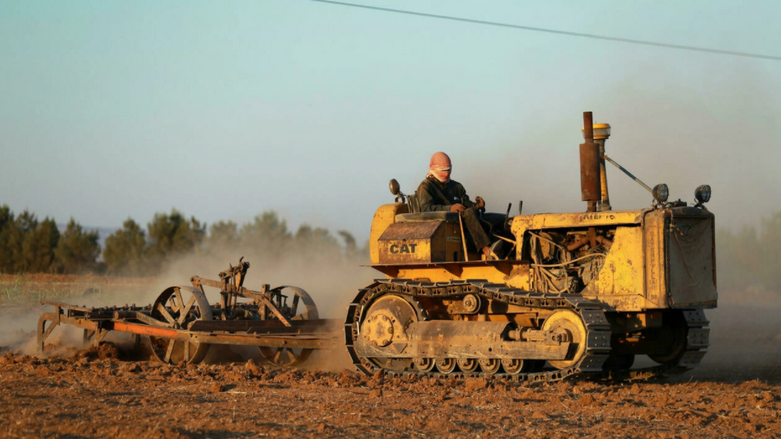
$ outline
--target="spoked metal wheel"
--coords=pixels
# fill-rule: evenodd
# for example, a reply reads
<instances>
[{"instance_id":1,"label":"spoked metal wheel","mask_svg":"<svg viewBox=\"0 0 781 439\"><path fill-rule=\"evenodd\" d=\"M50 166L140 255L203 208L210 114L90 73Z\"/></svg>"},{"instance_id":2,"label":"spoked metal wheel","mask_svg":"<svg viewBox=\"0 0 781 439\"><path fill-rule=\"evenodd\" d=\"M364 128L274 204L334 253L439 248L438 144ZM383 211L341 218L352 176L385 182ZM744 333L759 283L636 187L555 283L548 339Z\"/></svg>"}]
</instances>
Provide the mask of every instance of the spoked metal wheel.
<instances>
[{"instance_id":1,"label":"spoked metal wheel","mask_svg":"<svg viewBox=\"0 0 781 439\"><path fill-rule=\"evenodd\" d=\"M172 286L163 291L153 304L151 315L154 319L164 322L172 329L188 329L196 320L212 320L212 311L204 294L198 289L188 286ZM154 355L163 363L177 364L183 361L189 364L195 364L203 360L209 348L208 344L190 341L162 338L150 336L150 342Z\"/></svg>"},{"instance_id":2,"label":"spoked metal wheel","mask_svg":"<svg viewBox=\"0 0 781 439\"><path fill-rule=\"evenodd\" d=\"M319 316L316 305L306 291L300 288L289 286L281 286L272 290L272 293L284 293L290 298L290 302L286 307L281 304L275 304L286 317L291 321L304 320L317 320ZM289 367L297 365L305 361L309 358L313 351L312 349L306 349L283 347L268 347L260 346L259 349L262 357L265 361L281 367Z\"/></svg>"},{"instance_id":3,"label":"spoked metal wheel","mask_svg":"<svg viewBox=\"0 0 781 439\"><path fill-rule=\"evenodd\" d=\"M458 359L457 364L460 370L464 373L471 373L476 371L478 367L478 361L473 358L469 358L465 359Z\"/></svg>"}]
</instances>

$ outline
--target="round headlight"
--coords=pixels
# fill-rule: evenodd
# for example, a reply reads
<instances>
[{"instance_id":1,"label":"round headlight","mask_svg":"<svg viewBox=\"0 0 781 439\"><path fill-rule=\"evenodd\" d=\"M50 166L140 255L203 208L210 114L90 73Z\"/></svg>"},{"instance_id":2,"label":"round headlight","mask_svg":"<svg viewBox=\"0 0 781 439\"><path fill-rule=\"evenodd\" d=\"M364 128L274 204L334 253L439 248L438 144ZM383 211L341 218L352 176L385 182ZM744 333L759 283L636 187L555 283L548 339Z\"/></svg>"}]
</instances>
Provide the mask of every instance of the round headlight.
<instances>
[{"instance_id":1,"label":"round headlight","mask_svg":"<svg viewBox=\"0 0 781 439\"><path fill-rule=\"evenodd\" d=\"M695 197L697 201L701 203L705 203L709 201L711 196L711 187L708 185L701 185L696 189L695 193Z\"/></svg>"},{"instance_id":2,"label":"round headlight","mask_svg":"<svg viewBox=\"0 0 781 439\"><path fill-rule=\"evenodd\" d=\"M667 201L669 195L668 186L665 184L659 184L654 187L652 192L654 199L658 202L662 203Z\"/></svg>"}]
</instances>

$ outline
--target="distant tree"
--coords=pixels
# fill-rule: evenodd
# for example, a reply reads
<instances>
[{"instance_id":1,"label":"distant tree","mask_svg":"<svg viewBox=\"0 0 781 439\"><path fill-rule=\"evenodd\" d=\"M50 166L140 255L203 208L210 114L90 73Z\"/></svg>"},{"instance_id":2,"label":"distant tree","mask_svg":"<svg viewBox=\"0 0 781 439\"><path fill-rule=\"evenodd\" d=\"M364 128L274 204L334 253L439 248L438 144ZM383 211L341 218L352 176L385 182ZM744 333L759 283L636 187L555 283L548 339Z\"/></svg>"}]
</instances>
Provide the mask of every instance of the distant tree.
<instances>
[{"instance_id":1,"label":"distant tree","mask_svg":"<svg viewBox=\"0 0 781 439\"><path fill-rule=\"evenodd\" d=\"M18 237L19 233L14 217L13 213L7 205L3 205L0 209L0 273L15 273L16 256L21 254L21 246L22 238Z\"/></svg>"},{"instance_id":2,"label":"distant tree","mask_svg":"<svg viewBox=\"0 0 781 439\"><path fill-rule=\"evenodd\" d=\"M212 224L209 229L209 234L205 241L205 245L209 250L214 251L220 249L232 248L238 244L238 225L232 221L221 221Z\"/></svg>"},{"instance_id":3,"label":"distant tree","mask_svg":"<svg viewBox=\"0 0 781 439\"><path fill-rule=\"evenodd\" d=\"M39 273L52 271L54 258L54 251L59 240L60 235L55 221L47 217L39 223L35 218L35 216L25 211L20 217L24 222L23 227L24 233L22 247L22 261L23 267L21 271L32 273Z\"/></svg>"},{"instance_id":4,"label":"distant tree","mask_svg":"<svg viewBox=\"0 0 781 439\"><path fill-rule=\"evenodd\" d=\"M243 245L262 250L265 254L272 255L279 255L284 253L287 249L291 240L291 236L287 228L286 221L280 220L276 212L272 211L265 211L261 215L257 215L251 223L244 224L241 229L239 237Z\"/></svg>"},{"instance_id":5,"label":"distant tree","mask_svg":"<svg viewBox=\"0 0 781 439\"><path fill-rule=\"evenodd\" d=\"M206 233L206 226L202 224L193 217L188 220L174 208L170 214L157 213L151 222L147 224L149 243L148 254L155 265L163 262L171 255L188 253L200 246Z\"/></svg>"},{"instance_id":6,"label":"distant tree","mask_svg":"<svg viewBox=\"0 0 781 439\"><path fill-rule=\"evenodd\" d=\"M341 230L337 232L343 239L345 243L345 254L348 259L352 260L356 258L358 252L357 247L356 240L352 234L345 230Z\"/></svg>"},{"instance_id":7,"label":"distant tree","mask_svg":"<svg viewBox=\"0 0 781 439\"><path fill-rule=\"evenodd\" d=\"M313 234L313 230L311 226L305 223L300 225L295 234L294 239L299 242L305 242L311 239Z\"/></svg>"},{"instance_id":8,"label":"distant tree","mask_svg":"<svg viewBox=\"0 0 781 439\"><path fill-rule=\"evenodd\" d=\"M35 229L38 225L38 221L35 215L26 210L14 218L14 226L9 237L9 249L11 252L13 263L12 272L17 273L24 273L29 272L30 268L27 259L25 258L24 243L26 239L34 233Z\"/></svg>"},{"instance_id":9,"label":"distant tree","mask_svg":"<svg viewBox=\"0 0 781 439\"><path fill-rule=\"evenodd\" d=\"M294 237L294 248L296 256L305 258L310 260L318 258L331 259L342 257L342 250L336 240L326 228L313 228L307 224L302 224L297 231Z\"/></svg>"},{"instance_id":10,"label":"distant tree","mask_svg":"<svg viewBox=\"0 0 781 439\"><path fill-rule=\"evenodd\" d=\"M61 234L55 253L57 270L66 273L79 273L87 271L94 267L96 260L100 253L99 239L99 235L97 231L84 231L81 225L71 218L63 234Z\"/></svg>"},{"instance_id":11,"label":"distant tree","mask_svg":"<svg viewBox=\"0 0 781 439\"><path fill-rule=\"evenodd\" d=\"M147 267L147 260L145 256L146 239L144 232L137 223L130 218L124 222L122 229L118 230L107 238L105 242L105 248L103 252L103 258L106 265L106 269L109 274L136 275L141 275L146 273Z\"/></svg>"}]
</instances>

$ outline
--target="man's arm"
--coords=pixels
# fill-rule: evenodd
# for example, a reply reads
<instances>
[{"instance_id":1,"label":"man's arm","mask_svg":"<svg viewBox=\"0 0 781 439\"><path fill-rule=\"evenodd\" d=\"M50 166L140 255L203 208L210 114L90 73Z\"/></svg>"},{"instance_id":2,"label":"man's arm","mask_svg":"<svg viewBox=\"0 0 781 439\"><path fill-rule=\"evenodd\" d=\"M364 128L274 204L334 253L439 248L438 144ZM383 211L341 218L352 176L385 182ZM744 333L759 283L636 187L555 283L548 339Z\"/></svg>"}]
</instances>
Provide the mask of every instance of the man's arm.
<instances>
[{"instance_id":1,"label":"man's arm","mask_svg":"<svg viewBox=\"0 0 781 439\"><path fill-rule=\"evenodd\" d=\"M452 206L445 204L437 204L440 203L445 202L434 190L431 186L431 182L425 181L418 187L417 194L418 203L422 212L441 211L450 211Z\"/></svg>"},{"instance_id":2,"label":"man's arm","mask_svg":"<svg viewBox=\"0 0 781 439\"><path fill-rule=\"evenodd\" d=\"M477 205L476 204L476 203L470 200L469 197L464 188L460 183L457 183L457 187L456 188L458 195L461 200L461 204L465 206L466 208L470 208Z\"/></svg>"}]
</instances>

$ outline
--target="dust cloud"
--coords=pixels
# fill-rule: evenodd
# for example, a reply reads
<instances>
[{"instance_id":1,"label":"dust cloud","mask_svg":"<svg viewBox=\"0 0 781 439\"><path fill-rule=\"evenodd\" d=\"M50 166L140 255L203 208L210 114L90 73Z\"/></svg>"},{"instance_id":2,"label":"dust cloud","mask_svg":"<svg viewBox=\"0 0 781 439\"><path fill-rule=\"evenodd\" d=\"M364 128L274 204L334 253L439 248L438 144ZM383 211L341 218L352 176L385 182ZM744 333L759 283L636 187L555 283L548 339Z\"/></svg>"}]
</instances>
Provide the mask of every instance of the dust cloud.
<instances>
[{"instance_id":1,"label":"dust cloud","mask_svg":"<svg viewBox=\"0 0 781 439\"><path fill-rule=\"evenodd\" d=\"M10 351L28 355L39 355L37 348L37 329L39 317L46 312L54 312L54 307L34 302L20 305L0 307L0 351ZM139 293L147 289L139 286L153 282L149 279L139 279L131 287L119 285L109 288L84 288L81 293L61 299L54 297L42 297L42 300L57 301L79 306L91 307L117 306L134 304L140 306L150 303L156 296L152 291ZM76 355L83 346L83 329L68 325L59 325L46 340L46 350L42 356L49 357L70 357ZM109 333L104 340L125 349L130 349L132 342L131 336L127 334ZM90 281L84 281L80 287L91 285Z\"/></svg>"},{"instance_id":2,"label":"dust cloud","mask_svg":"<svg viewBox=\"0 0 781 439\"><path fill-rule=\"evenodd\" d=\"M237 265L241 257L250 262L250 267L244 285L248 289L260 291L263 284L268 284L272 287L288 285L304 289L315 300L320 318L342 319L350 302L355 296L359 288L368 285L375 278L383 276L369 267L361 267L359 261L349 260L340 254L314 256L290 250L262 246L251 248L239 246L233 247L224 247L213 249L195 254L185 255L173 260L158 278L157 288L161 293L164 288L173 285L190 285L190 277L195 275L208 279L219 280L218 273L228 269L230 264ZM217 289L206 287L207 296L211 304L220 299ZM152 301L157 295L151 295Z\"/></svg>"},{"instance_id":3,"label":"dust cloud","mask_svg":"<svg viewBox=\"0 0 781 439\"><path fill-rule=\"evenodd\" d=\"M749 287L742 291L732 290L720 292L718 309L706 310L706 315L711 323L710 346L702 364L694 373L698 379L713 379L733 381L740 381L756 379L777 383L781 382L781 321L778 317L781 312L781 293L757 287Z\"/></svg>"},{"instance_id":4,"label":"dust cloud","mask_svg":"<svg viewBox=\"0 0 781 439\"><path fill-rule=\"evenodd\" d=\"M251 264L244 286L252 290L260 291L264 283L274 287L286 285L299 287L307 291L315 302L321 319L334 319L342 323L349 304L360 288L371 283L373 279L381 276L370 268L360 266L359 256L345 254L341 246L336 245L308 247L300 251L294 245L276 246L254 240L252 246L240 242L234 245L211 246L207 249L170 258L158 274L141 279L131 289L119 285L96 289L87 288L83 294L71 295L61 300L70 304L89 307L118 306L134 304L140 306L151 304L166 288L176 285L191 285L190 278L195 275L208 279L219 280L218 273L229 268L229 264L237 265L241 256ZM3 316L0 326L0 345L2 349L37 356L36 335L40 313L53 311L53 307L29 304L16 307L4 307L0 312ZM46 356L74 356L82 346L82 330L64 325L57 328L47 340ZM351 365L345 349L316 352L306 364L306 368L339 371ZM215 347L211 349L207 359L216 362L242 361L258 357L258 349L253 347ZM129 349L132 341L129 335L111 333L106 339L121 348ZM205 287L209 303L214 304L220 300L217 288ZM335 334L337 346L342 347L341 333Z\"/></svg>"},{"instance_id":5,"label":"dust cloud","mask_svg":"<svg viewBox=\"0 0 781 439\"><path fill-rule=\"evenodd\" d=\"M237 265L241 256L251 264L244 285L248 289L260 291L263 284L269 284L272 288L285 285L294 286L304 289L314 301L321 319L332 319L343 322L349 304L360 288L370 284L372 280L383 276L369 267L361 267L359 261L339 254L313 255L308 252L262 245L250 248L240 245L234 246L224 246L196 254L184 255L172 261L158 278L155 291L162 291L171 285L190 285L189 279L194 275L219 281L218 273L228 269L230 264ZM342 341L343 336L340 331L335 334L337 350L315 351L303 367L309 369L332 371L340 371L352 365ZM212 346L206 360L214 362L239 361L257 357L257 347L218 347ZM204 287L210 303L218 302L220 298L216 288ZM156 295L150 295L147 300L153 301Z\"/></svg>"}]
</instances>

